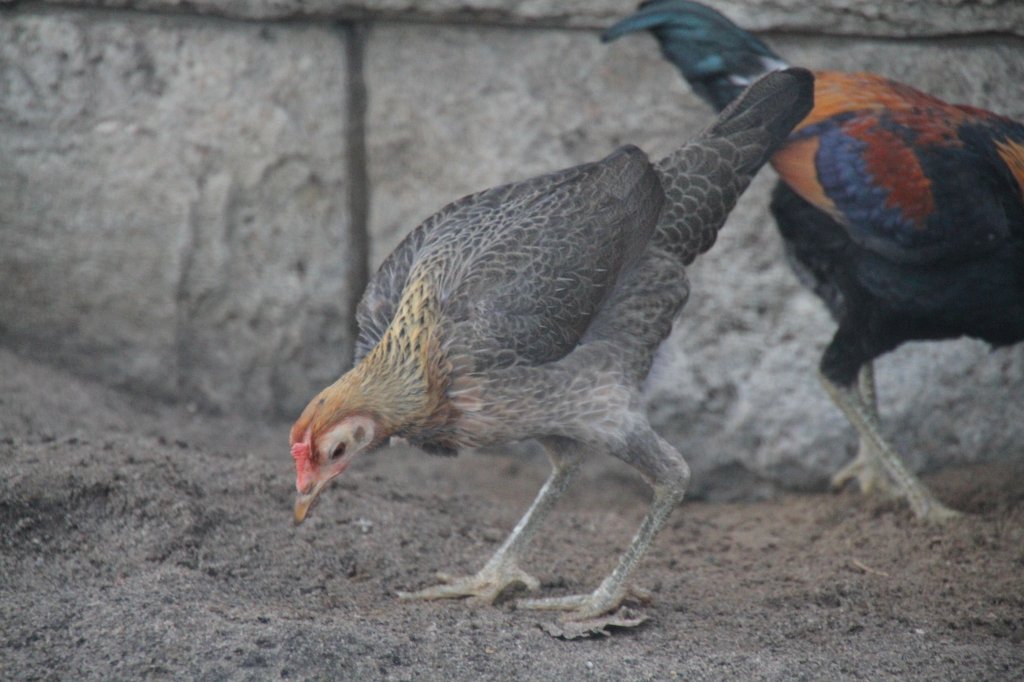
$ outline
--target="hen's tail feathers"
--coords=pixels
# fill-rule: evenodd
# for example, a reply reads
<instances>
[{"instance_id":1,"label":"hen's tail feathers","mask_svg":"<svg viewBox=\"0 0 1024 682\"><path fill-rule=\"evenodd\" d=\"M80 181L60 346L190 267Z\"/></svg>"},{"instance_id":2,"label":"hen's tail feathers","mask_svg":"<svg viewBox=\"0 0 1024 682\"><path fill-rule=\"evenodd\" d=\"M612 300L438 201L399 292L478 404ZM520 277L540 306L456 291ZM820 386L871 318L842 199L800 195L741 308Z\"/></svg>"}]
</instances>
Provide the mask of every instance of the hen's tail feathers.
<instances>
[{"instance_id":1,"label":"hen's tail feathers","mask_svg":"<svg viewBox=\"0 0 1024 682\"><path fill-rule=\"evenodd\" d=\"M634 31L649 30L656 38L666 59L677 67L698 96L720 110L739 95L742 90L763 74L787 67L786 63L758 38L740 28L719 12L699 3L685 0L650 0L641 4L639 10L607 29L601 36L606 43Z\"/></svg>"},{"instance_id":2,"label":"hen's tail feathers","mask_svg":"<svg viewBox=\"0 0 1024 682\"><path fill-rule=\"evenodd\" d=\"M814 78L809 71L798 67L768 74L754 83L720 114L716 121L699 136L655 165L666 196L666 204L659 219L655 240L687 264L711 247L721 226L754 175L786 139L790 132L813 108Z\"/></svg>"}]
</instances>

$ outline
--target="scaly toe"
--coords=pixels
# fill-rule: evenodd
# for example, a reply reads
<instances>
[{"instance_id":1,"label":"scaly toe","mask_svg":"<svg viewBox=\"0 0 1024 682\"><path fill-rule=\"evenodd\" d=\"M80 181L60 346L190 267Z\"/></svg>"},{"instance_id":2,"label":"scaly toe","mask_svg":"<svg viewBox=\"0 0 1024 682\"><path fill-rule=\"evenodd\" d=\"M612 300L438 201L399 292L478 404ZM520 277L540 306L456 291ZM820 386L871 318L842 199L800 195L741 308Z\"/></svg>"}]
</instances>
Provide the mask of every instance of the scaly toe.
<instances>
[{"instance_id":1,"label":"scaly toe","mask_svg":"<svg viewBox=\"0 0 1024 682\"><path fill-rule=\"evenodd\" d=\"M915 515L924 522L939 525L948 523L964 517L963 513L945 506L933 498L925 505L924 509L914 509Z\"/></svg>"},{"instance_id":2,"label":"scaly toe","mask_svg":"<svg viewBox=\"0 0 1024 682\"><path fill-rule=\"evenodd\" d=\"M430 600L467 598L487 604L492 604L505 592L511 588L519 586L528 590L535 590L540 586L537 579L516 567L507 567L501 570L491 570L485 569L473 576L455 577L445 573L438 573L437 577L441 584L412 592L398 592L398 598L405 600Z\"/></svg>"},{"instance_id":3,"label":"scaly toe","mask_svg":"<svg viewBox=\"0 0 1024 682\"><path fill-rule=\"evenodd\" d=\"M848 484L858 476L856 471L861 464L858 460L854 460L845 465L832 476L830 483L832 490L841 490Z\"/></svg>"},{"instance_id":4,"label":"scaly toe","mask_svg":"<svg viewBox=\"0 0 1024 682\"><path fill-rule=\"evenodd\" d=\"M525 599L516 600L516 609L531 610L550 610L573 611L579 609L591 595L570 595L568 596L543 598Z\"/></svg>"},{"instance_id":5,"label":"scaly toe","mask_svg":"<svg viewBox=\"0 0 1024 682\"><path fill-rule=\"evenodd\" d=\"M866 495L889 499L897 496L897 492L886 473L877 462L859 456L839 470L831 479L831 487L835 490L840 490L855 479L862 493Z\"/></svg>"},{"instance_id":6,"label":"scaly toe","mask_svg":"<svg viewBox=\"0 0 1024 682\"><path fill-rule=\"evenodd\" d=\"M629 595L644 601L650 601L650 594L645 591L630 588L608 594L599 588L594 593L547 598L518 600L516 607L527 610L556 610L565 612L562 617L561 621L588 621L608 614L618 609Z\"/></svg>"}]
</instances>

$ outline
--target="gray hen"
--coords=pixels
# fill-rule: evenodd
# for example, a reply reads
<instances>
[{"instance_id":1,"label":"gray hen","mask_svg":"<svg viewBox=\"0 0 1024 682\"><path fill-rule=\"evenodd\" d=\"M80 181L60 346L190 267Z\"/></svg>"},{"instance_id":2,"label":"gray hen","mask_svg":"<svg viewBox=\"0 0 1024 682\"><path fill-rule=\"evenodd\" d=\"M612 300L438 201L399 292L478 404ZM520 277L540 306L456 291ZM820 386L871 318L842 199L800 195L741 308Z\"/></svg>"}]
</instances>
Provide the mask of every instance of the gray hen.
<instances>
[{"instance_id":1,"label":"gray hen","mask_svg":"<svg viewBox=\"0 0 1024 682\"><path fill-rule=\"evenodd\" d=\"M313 399L292 428L290 440L297 470L296 522L301 522L320 491L358 455L399 436L428 451L453 453L457 448L537 438L550 455L554 470L525 516L480 573L402 596L429 599L470 596L490 603L512 583L538 588L538 581L517 567L521 552L566 486L584 454L603 452L630 462L654 489L654 500L638 532L612 573L589 595L521 601L519 607L567 610L569 620L586 621L614 611L627 595L626 578L683 495L690 473L682 456L650 428L639 388L689 293L684 266L712 245L719 228L754 174L812 106L813 79L807 71L795 69L766 76L729 107L707 131L656 165L638 148L626 146L600 161L485 191L452 203L414 230L386 260L368 286L357 313L360 330L355 367Z\"/></svg>"}]
</instances>

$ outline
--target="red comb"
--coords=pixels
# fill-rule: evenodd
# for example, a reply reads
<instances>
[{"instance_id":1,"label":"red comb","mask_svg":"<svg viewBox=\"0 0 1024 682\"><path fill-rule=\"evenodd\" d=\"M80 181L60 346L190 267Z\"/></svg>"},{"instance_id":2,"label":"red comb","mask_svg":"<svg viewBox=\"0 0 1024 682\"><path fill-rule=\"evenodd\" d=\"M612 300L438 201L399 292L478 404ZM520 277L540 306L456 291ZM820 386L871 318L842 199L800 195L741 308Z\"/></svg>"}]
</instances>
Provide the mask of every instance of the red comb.
<instances>
[{"instance_id":1,"label":"red comb","mask_svg":"<svg viewBox=\"0 0 1024 682\"><path fill-rule=\"evenodd\" d=\"M310 446L308 442L297 442L291 445L291 453L297 464L303 460L308 461L310 457Z\"/></svg>"},{"instance_id":2,"label":"red comb","mask_svg":"<svg viewBox=\"0 0 1024 682\"><path fill-rule=\"evenodd\" d=\"M307 492L315 477L314 467L311 457L311 449L308 440L292 444L291 449L291 453L296 465L296 484L297 490L301 493Z\"/></svg>"}]
</instances>

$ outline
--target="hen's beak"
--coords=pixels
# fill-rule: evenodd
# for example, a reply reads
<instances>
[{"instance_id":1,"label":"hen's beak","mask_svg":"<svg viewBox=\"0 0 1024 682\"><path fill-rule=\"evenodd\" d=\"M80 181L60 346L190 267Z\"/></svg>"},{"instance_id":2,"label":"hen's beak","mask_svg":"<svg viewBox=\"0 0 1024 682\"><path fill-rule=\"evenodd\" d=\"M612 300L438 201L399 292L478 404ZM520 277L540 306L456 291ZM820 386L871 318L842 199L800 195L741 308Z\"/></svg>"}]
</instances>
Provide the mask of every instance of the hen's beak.
<instances>
[{"instance_id":1,"label":"hen's beak","mask_svg":"<svg viewBox=\"0 0 1024 682\"><path fill-rule=\"evenodd\" d=\"M346 458L332 463L335 467L326 471L322 469L312 473L314 477L310 486L307 482L306 492L295 495L295 524L297 525L305 520L315 501L333 479L348 467L349 460Z\"/></svg>"},{"instance_id":2,"label":"hen's beak","mask_svg":"<svg viewBox=\"0 0 1024 682\"><path fill-rule=\"evenodd\" d=\"M327 481L317 481L310 493L300 494L296 496L294 511L294 521L295 525L301 524L305 519L310 509L324 487Z\"/></svg>"}]
</instances>

